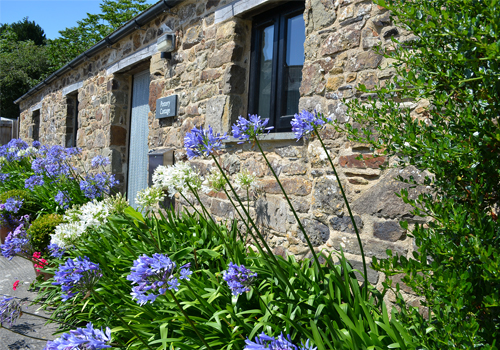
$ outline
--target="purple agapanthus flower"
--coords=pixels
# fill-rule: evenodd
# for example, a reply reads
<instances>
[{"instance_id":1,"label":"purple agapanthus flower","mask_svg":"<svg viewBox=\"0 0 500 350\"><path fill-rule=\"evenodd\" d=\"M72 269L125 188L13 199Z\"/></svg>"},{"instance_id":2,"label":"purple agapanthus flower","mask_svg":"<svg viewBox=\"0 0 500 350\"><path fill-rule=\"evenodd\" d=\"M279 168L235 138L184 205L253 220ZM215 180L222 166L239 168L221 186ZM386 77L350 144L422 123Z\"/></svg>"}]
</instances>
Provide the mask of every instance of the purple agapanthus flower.
<instances>
[{"instance_id":1,"label":"purple agapanthus flower","mask_svg":"<svg viewBox=\"0 0 500 350\"><path fill-rule=\"evenodd\" d=\"M100 155L96 155L91 161L91 166L94 170L95 169L101 166L103 167L108 165L111 163L108 157L107 157Z\"/></svg>"},{"instance_id":2,"label":"purple agapanthus flower","mask_svg":"<svg viewBox=\"0 0 500 350\"><path fill-rule=\"evenodd\" d=\"M40 142L35 140L35 141L32 142L32 147L36 148L40 148L41 144Z\"/></svg>"},{"instance_id":3,"label":"purple agapanthus flower","mask_svg":"<svg viewBox=\"0 0 500 350\"><path fill-rule=\"evenodd\" d=\"M0 182L4 182L8 180L10 178L11 174L7 173L0 173Z\"/></svg>"},{"instance_id":4,"label":"purple agapanthus flower","mask_svg":"<svg viewBox=\"0 0 500 350\"><path fill-rule=\"evenodd\" d=\"M69 203L71 202L71 199L67 192L68 191L62 191L60 190L56 195L54 198L56 202L57 203L62 207L65 209L69 207Z\"/></svg>"},{"instance_id":5,"label":"purple agapanthus flower","mask_svg":"<svg viewBox=\"0 0 500 350\"><path fill-rule=\"evenodd\" d=\"M63 175L67 176L71 174L72 168L69 163L70 158L81 151L77 148L66 148L56 145L49 148L45 146L42 146L39 153L32 163L31 167L35 174L41 175L44 174L53 178Z\"/></svg>"},{"instance_id":6,"label":"purple agapanthus flower","mask_svg":"<svg viewBox=\"0 0 500 350\"><path fill-rule=\"evenodd\" d=\"M217 133L216 135L210 125L208 129L198 128L192 128L191 132L187 133L184 139L184 145L186 149L188 158L190 159L201 156L208 156L218 150L222 149L222 140L227 139L227 134L222 135Z\"/></svg>"},{"instance_id":7,"label":"purple agapanthus flower","mask_svg":"<svg viewBox=\"0 0 500 350\"><path fill-rule=\"evenodd\" d=\"M21 311L21 306L17 300L13 297L8 297L4 296L0 301L0 327L7 321L10 327L18 320L21 315L22 309Z\"/></svg>"},{"instance_id":8,"label":"purple agapanthus flower","mask_svg":"<svg viewBox=\"0 0 500 350\"><path fill-rule=\"evenodd\" d=\"M255 114L251 116L249 113L249 117L250 118L246 119L241 116L239 116L235 124L233 124L232 129L233 137L234 137L240 140L239 144L243 143L247 141L254 140L256 136L267 131L268 134L274 127L265 127L269 122L269 118L263 119L259 116Z\"/></svg>"},{"instance_id":9,"label":"purple agapanthus flower","mask_svg":"<svg viewBox=\"0 0 500 350\"><path fill-rule=\"evenodd\" d=\"M26 257L31 257L31 248L30 244L25 228L26 222L21 221L21 223L17 226L15 230L9 233L5 240L5 243L0 246L0 248L4 257L10 260L16 255L22 255Z\"/></svg>"},{"instance_id":10,"label":"purple agapanthus flower","mask_svg":"<svg viewBox=\"0 0 500 350\"><path fill-rule=\"evenodd\" d=\"M317 348L309 344L309 340L307 340L306 344L302 346L297 346L291 342L290 335L284 336L282 332L277 338L268 336L264 333L262 333L255 338L255 342L248 339L245 341L246 345L244 350L262 350L266 349L273 350L316 350Z\"/></svg>"},{"instance_id":11,"label":"purple agapanthus flower","mask_svg":"<svg viewBox=\"0 0 500 350\"><path fill-rule=\"evenodd\" d=\"M39 175L33 175L26 179L25 182L25 188L33 190L35 187L36 186L40 186L44 185L44 180L43 176Z\"/></svg>"},{"instance_id":12,"label":"purple agapanthus flower","mask_svg":"<svg viewBox=\"0 0 500 350\"><path fill-rule=\"evenodd\" d=\"M48 341L44 350L79 349L97 350L101 349L110 348L111 346L107 344L111 341L111 330L107 326L105 331L97 329L94 329L93 323L88 323L86 328L78 328L67 333L62 334L61 337L53 341Z\"/></svg>"},{"instance_id":13,"label":"purple agapanthus flower","mask_svg":"<svg viewBox=\"0 0 500 350\"><path fill-rule=\"evenodd\" d=\"M65 249L54 243L52 244L51 244L47 247L50 253L50 256L56 258L62 258L66 251Z\"/></svg>"},{"instance_id":14,"label":"purple agapanthus flower","mask_svg":"<svg viewBox=\"0 0 500 350\"><path fill-rule=\"evenodd\" d=\"M233 295L237 296L245 292L249 292L254 279L257 275L243 265L238 265L230 262L227 270L223 272L223 278L227 283L232 292Z\"/></svg>"},{"instance_id":15,"label":"purple agapanthus flower","mask_svg":"<svg viewBox=\"0 0 500 350\"><path fill-rule=\"evenodd\" d=\"M80 180L80 188L84 193L85 196L90 199L93 199L101 197L105 194L109 194L112 187L116 186L120 182L117 180L115 180L115 176L112 174L107 174L103 172L95 175L87 175L84 180Z\"/></svg>"},{"instance_id":16,"label":"purple agapanthus flower","mask_svg":"<svg viewBox=\"0 0 500 350\"><path fill-rule=\"evenodd\" d=\"M144 254L134 261L134 265L131 269L131 274L127 276L127 280L132 281L132 284L138 284L132 290L132 299L137 299L138 304L143 305L148 302L153 303L158 296L166 292L166 290L178 290L179 283L178 279L184 279L189 280L190 270L189 272L190 263L181 267L181 274L179 278L174 275L176 264L167 255L163 254L155 253L151 258Z\"/></svg>"},{"instance_id":17,"label":"purple agapanthus flower","mask_svg":"<svg viewBox=\"0 0 500 350\"><path fill-rule=\"evenodd\" d=\"M322 127L326 124L331 122L333 119L326 117L320 113L319 114L315 111L313 113L303 110L303 111L295 115L291 122L292 130L295 134L297 141L304 137L305 138L314 132L314 130Z\"/></svg>"},{"instance_id":18,"label":"purple agapanthus flower","mask_svg":"<svg viewBox=\"0 0 500 350\"><path fill-rule=\"evenodd\" d=\"M4 208L3 210L14 213L17 213L20 209L23 203L23 200L21 199L17 199L14 197L9 197L4 204Z\"/></svg>"},{"instance_id":19,"label":"purple agapanthus flower","mask_svg":"<svg viewBox=\"0 0 500 350\"><path fill-rule=\"evenodd\" d=\"M99 264L91 262L89 258L85 256L86 257L78 257L75 259L68 258L66 263L59 266L59 270L55 273L53 285L60 285L63 293L61 297L64 302L79 293L86 293L92 291L94 287L102 276L101 270Z\"/></svg>"}]
</instances>

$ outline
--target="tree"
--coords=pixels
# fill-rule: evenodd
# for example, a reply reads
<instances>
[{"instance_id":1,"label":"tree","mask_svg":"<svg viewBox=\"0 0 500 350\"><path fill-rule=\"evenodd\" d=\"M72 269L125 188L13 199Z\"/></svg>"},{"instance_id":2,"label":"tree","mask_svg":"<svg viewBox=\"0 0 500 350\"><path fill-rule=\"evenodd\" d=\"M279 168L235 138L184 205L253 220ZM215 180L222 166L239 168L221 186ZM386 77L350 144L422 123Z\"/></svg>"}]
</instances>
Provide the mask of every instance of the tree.
<instances>
[{"instance_id":1,"label":"tree","mask_svg":"<svg viewBox=\"0 0 500 350\"><path fill-rule=\"evenodd\" d=\"M392 51L380 52L393 60L397 73L393 83L377 91L377 98L367 103L358 100L350 103L350 114L358 124L346 125L352 140L370 143L374 148L398 159L401 166L413 165L434 175L425 179L430 191L410 200L407 191L402 191L401 197L415 208L414 214L429 218L426 225L418 224L410 231L418 248L411 259L396 255L385 260L374 260L373 267L390 275L404 273L403 281L418 295L424 298L423 304L429 308L429 321L412 308L406 309L403 300L399 300L403 310L399 317L420 337L425 349L469 349L479 347L486 349L496 348L500 334L500 224L498 220L500 196L500 130L499 126L500 106L500 3L496 0L385 0L375 0L377 4L389 8L398 25L411 31L417 36L414 40L403 42L394 41ZM404 101L417 101L430 100L430 107L418 118L400 104ZM408 228L408 222L401 222L403 228Z\"/></svg>"},{"instance_id":2,"label":"tree","mask_svg":"<svg viewBox=\"0 0 500 350\"><path fill-rule=\"evenodd\" d=\"M8 118L17 118L19 115L19 107L12 102L22 95L39 82L41 76L45 75L49 70L48 57L46 47L36 45L34 41L30 40L24 41L19 41L17 34L12 28L8 27L0 34L0 116Z\"/></svg>"},{"instance_id":3,"label":"tree","mask_svg":"<svg viewBox=\"0 0 500 350\"><path fill-rule=\"evenodd\" d=\"M17 35L17 41L25 41L30 40L34 42L34 44L40 46L45 45L46 37L43 29L37 24L33 21L29 21L27 16L21 21L16 22L9 24L4 24L0 25L0 35L9 28Z\"/></svg>"},{"instance_id":4,"label":"tree","mask_svg":"<svg viewBox=\"0 0 500 350\"><path fill-rule=\"evenodd\" d=\"M91 14L87 13L87 17L80 21L77 21L77 26L65 29L59 32L61 36L48 42L50 57L50 62L54 70L58 69L94 45L128 21L151 6L150 4L145 4L146 0L103 0L100 6L102 12L99 14Z\"/></svg>"}]
</instances>

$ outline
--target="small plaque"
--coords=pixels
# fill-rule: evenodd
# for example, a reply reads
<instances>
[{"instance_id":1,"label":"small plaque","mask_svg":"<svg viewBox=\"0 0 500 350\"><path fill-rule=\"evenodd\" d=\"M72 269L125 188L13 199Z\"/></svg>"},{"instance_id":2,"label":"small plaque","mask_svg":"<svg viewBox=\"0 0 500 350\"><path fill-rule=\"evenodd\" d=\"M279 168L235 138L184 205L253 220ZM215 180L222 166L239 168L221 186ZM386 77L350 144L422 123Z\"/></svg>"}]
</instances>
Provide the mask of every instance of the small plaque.
<instances>
[{"instance_id":1,"label":"small plaque","mask_svg":"<svg viewBox=\"0 0 500 350\"><path fill-rule=\"evenodd\" d=\"M157 119L177 116L177 99L178 95L173 95L158 99L156 103L156 117Z\"/></svg>"}]
</instances>

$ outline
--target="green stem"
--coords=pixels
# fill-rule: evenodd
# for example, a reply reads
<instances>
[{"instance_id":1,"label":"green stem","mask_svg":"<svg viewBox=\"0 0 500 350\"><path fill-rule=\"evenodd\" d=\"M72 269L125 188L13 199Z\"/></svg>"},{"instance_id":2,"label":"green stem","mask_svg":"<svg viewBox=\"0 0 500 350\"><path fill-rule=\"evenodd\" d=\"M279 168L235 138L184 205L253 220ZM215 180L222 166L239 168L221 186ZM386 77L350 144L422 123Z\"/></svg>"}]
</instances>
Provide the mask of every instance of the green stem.
<instances>
[{"instance_id":1,"label":"green stem","mask_svg":"<svg viewBox=\"0 0 500 350\"><path fill-rule=\"evenodd\" d=\"M4 327L0 325L0 329L4 329L16 334L26 337L36 340L44 341L46 342L51 340L45 339L44 339L28 335L18 332L6 327Z\"/></svg>"},{"instance_id":2,"label":"green stem","mask_svg":"<svg viewBox=\"0 0 500 350\"><path fill-rule=\"evenodd\" d=\"M319 134L318 130L315 127L314 131L319 140L332 168L343 197L345 203L350 217L353 225L360 249L361 257L362 255L363 268L365 283L364 293L366 299L369 283L368 278L366 261L364 253L363 246L358 229L353 216L350 206L338 174L328 151L324 143Z\"/></svg>"},{"instance_id":3,"label":"green stem","mask_svg":"<svg viewBox=\"0 0 500 350\"><path fill-rule=\"evenodd\" d=\"M170 290L169 290L175 302L183 314L186 319L189 323L199 338L205 345L209 350L211 350L211 348L206 341L199 332L196 327L192 321L186 313L180 304L175 296L175 294Z\"/></svg>"},{"instance_id":4,"label":"green stem","mask_svg":"<svg viewBox=\"0 0 500 350\"><path fill-rule=\"evenodd\" d=\"M249 212L246 209L234 188L222 168L213 154L212 153L212 157L219 170L224 177L231 190L234 195L240 206L244 212L259 238L266 249L269 255L266 255L260 246L255 236L251 230L249 231L257 244L257 247L266 259L271 259L278 268L277 270L273 269L272 264L269 265L273 271L273 273L279 274L282 280L287 286L296 300L298 296L288 280L284 275L282 271L282 267L279 263L266 241L257 227L254 221L251 217Z\"/></svg>"},{"instance_id":5,"label":"green stem","mask_svg":"<svg viewBox=\"0 0 500 350\"><path fill-rule=\"evenodd\" d=\"M145 342L131 326L116 312L110 306L98 293L94 291L94 296L95 296L122 322L125 326L127 328L136 336L136 338L140 340L149 350L153 350L149 345L149 344Z\"/></svg>"},{"instance_id":6,"label":"green stem","mask_svg":"<svg viewBox=\"0 0 500 350\"><path fill-rule=\"evenodd\" d=\"M254 139L259 149L272 173L284 195L287 202L292 211L293 214L299 226L299 227L303 234L310 249L314 259L319 271L321 277L324 279L324 272L320 264L319 260L312 244L309 239L308 235L299 218L290 200L279 179L272 166L266 156L256 136Z\"/></svg>"}]
</instances>

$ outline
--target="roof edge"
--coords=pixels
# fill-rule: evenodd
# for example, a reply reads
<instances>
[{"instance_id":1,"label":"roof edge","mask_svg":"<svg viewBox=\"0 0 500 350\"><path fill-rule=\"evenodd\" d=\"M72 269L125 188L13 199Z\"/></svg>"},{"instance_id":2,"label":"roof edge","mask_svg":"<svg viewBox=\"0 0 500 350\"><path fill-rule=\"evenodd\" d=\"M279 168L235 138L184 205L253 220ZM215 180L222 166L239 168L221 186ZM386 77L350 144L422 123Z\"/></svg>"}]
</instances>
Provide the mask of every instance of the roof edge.
<instances>
[{"instance_id":1,"label":"roof edge","mask_svg":"<svg viewBox=\"0 0 500 350\"><path fill-rule=\"evenodd\" d=\"M41 89L45 85L47 85L65 73L73 69L87 59L93 56L102 50L124 38L138 28L148 23L165 10L170 9L185 0L162 0L136 16L121 27L107 36L78 56L54 72L45 79L32 88L26 93L13 102L17 104Z\"/></svg>"}]
</instances>

